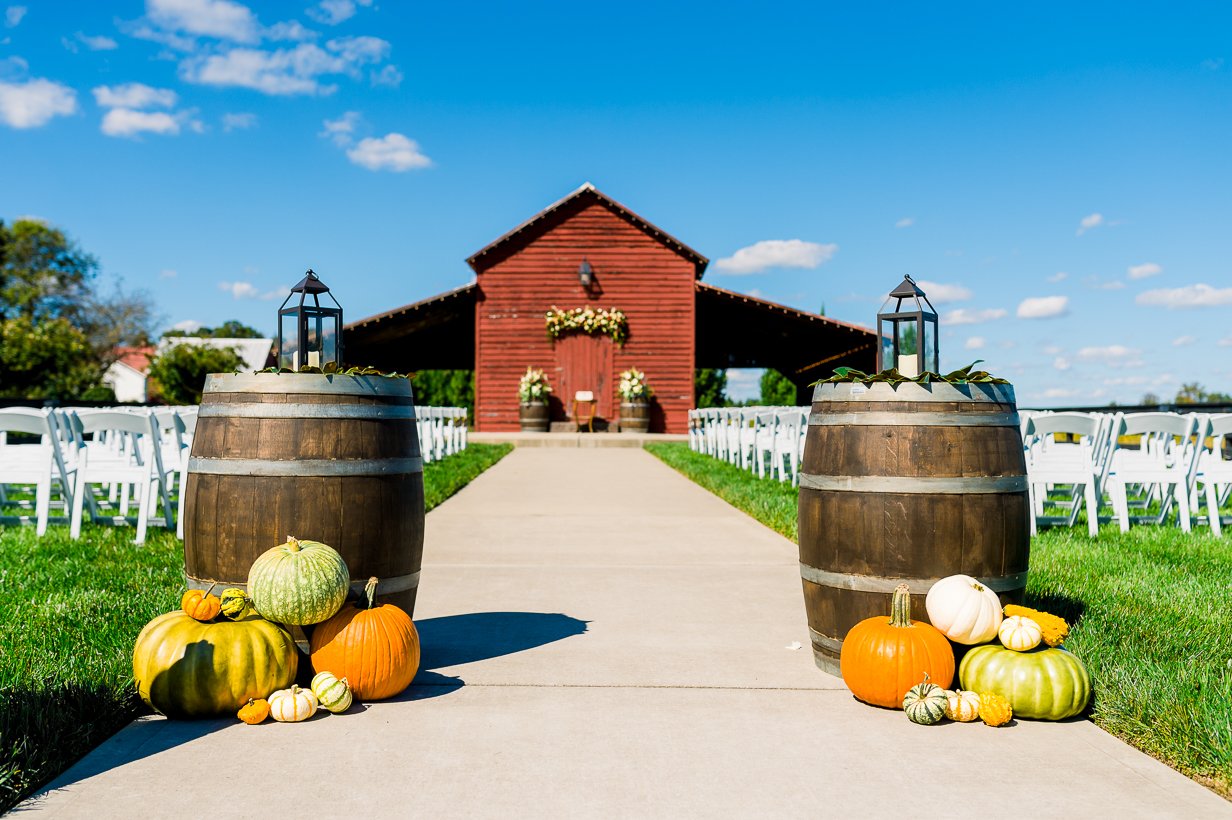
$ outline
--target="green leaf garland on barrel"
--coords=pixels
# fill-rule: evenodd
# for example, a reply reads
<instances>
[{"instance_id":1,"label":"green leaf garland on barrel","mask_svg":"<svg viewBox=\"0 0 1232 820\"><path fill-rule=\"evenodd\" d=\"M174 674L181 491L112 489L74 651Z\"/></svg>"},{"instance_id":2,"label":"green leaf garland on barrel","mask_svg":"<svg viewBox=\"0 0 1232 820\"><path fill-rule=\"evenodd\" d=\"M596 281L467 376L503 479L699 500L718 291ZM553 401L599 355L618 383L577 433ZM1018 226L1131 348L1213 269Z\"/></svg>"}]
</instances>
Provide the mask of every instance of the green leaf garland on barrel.
<instances>
[{"instance_id":1,"label":"green leaf garland on barrel","mask_svg":"<svg viewBox=\"0 0 1232 820\"><path fill-rule=\"evenodd\" d=\"M270 549L257 558L250 569L247 587L250 600L263 617L280 623L301 626L323 622L335 614L346 599L350 578L348 568L339 553L326 544L289 537L286 543Z\"/></svg>"},{"instance_id":2,"label":"green leaf garland on barrel","mask_svg":"<svg viewBox=\"0 0 1232 820\"><path fill-rule=\"evenodd\" d=\"M237 709L251 699L263 698L273 691L291 685L297 672L298 658L293 640L286 630L254 614L237 621L200 622L178 610L156 617L143 628L136 641L133 657L134 682L142 700L152 708L171 718L194 718L235 714Z\"/></svg>"},{"instance_id":3,"label":"green leaf garland on barrel","mask_svg":"<svg viewBox=\"0 0 1232 820\"><path fill-rule=\"evenodd\" d=\"M1087 669L1079 658L1062 648L1038 648L1025 652L1017 652L995 644L973 647L962 660L959 673L962 689L1000 694L1008 700L1016 717L1047 720L1059 720L1079 715L1087 708L1091 695L1091 682Z\"/></svg>"}]
</instances>

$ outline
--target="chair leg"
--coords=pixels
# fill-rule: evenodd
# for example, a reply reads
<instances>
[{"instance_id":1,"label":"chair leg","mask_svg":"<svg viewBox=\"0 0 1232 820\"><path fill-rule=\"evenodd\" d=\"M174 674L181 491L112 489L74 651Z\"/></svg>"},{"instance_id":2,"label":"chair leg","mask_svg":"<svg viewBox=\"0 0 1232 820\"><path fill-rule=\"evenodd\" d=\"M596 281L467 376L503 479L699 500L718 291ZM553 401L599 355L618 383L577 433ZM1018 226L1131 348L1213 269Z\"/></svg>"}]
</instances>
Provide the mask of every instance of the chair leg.
<instances>
[{"instance_id":1,"label":"chair leg","mask_svg":"<svg viewBox=\"0 0 1232 820\"><path fill-rule=\"evenodd\" d=\"M150 481L140 483L137 528L136 537L134 543L139 544L143 544L145 540L150 512L151 501L153 495L150 491Z\"/></svg>"},{"instance_id":2,"label":"chair leg","mask_svg":"<svg viewBox=\"0 0 1232 820\"><path fill-rule=\"evenodd\" d=\"M1221 537L1221 523L1219 507L1217 499L1217 494L1214 482L1207 482L1205 488L1205 492L1208 515L1208 520L1210 527L1212 533L1217 537Z\"/></svg>"},{"instance_id":3,"label":"chair leg","mask_svg":"<svg viewBox=\"0 0 1232 820\"><path fill-rule=\"evenodd\" d=\"M1175 485L1175 496L1177 501L1178 511L1178 517L1180 521L1180 526L1183 533L1187 533L1191 532L1191 524L1188 488L1183 479Z\"/></svg>"},{"instance_id":4,"label":"chair leg","mask_svg":"<svg viewBox=\"0 0 1232 820\"><path fill-rule=\"evenodd\" d=\"M44 479L36 485L36 535L41 538L47 530L50 505L51 487L50 471Z\"/></svg>"},{"instance_id":5,"label":"chair leg","mask_svg":"<svg viewBox=\"0 0 1232 820\"><path fill-rule=\"evenodd\" d=\"M80 536L85 496L88 488L84 476L85 470L83 465L78 465L76 485L73 494L72 511L70 521L70 538L76 541Z\"/></svg>"},{"instance_id":6,"label":"chair leg","mask_svg":"<svg viewBox=\"0 0 1232 820\"><path fill-rule=\"evenodd\" d=\"M1086 504L1088 520L1088 533L1090 537L1095 538L1098 536L1098 506L1095 486L1093 481L1088 481L1084 488L1084 493Z\"/></svg>"},{"instance_id":7,"label":"chair leg","mask_svg":"<svg viewBox=\"0 0 1232 820\"><path fill-rule=\"evenodd\" d=\"M1122 533L1127 533L1129 529L1128 503L1126 486L1124 482L1119 480L1114 480L1110 482L1109 493L1112 499L1114 510L1119 520L1119 528Z\"/></svg>"}]
</instances>

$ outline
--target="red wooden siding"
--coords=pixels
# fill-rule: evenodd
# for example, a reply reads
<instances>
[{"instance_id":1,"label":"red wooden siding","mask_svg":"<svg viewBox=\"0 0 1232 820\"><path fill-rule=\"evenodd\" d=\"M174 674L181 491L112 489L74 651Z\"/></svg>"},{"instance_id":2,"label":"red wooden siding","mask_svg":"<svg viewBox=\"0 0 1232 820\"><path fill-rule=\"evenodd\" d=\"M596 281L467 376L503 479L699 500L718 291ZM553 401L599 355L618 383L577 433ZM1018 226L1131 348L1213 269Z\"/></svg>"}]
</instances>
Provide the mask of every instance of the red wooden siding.
<instances>
[{"instance_id":1,"label":"red wooden siding","mask_svg":"<svg viewBox=\"0 0 1232 820\"><path fill-rule=\"evenodd\" d=\"M556 368L583 354L585 345L557 350L545 331L544 312L553 305L565 309L589 305L596 308L620 308L628 318L630 336L623 347L613 347L610 373L603 398L608 419L616 415L618 372L634 366L644 371L655 392L651 431L685 433L693 393L696 264L594 200L565 215L544 232L476 274L479 293L476 309L476 421L479 431L510 431L518 429L517 384L528 365L545 369L562 404L554 404L554 418L565 418L575 389L592 389L574 383L587 374L558 375ZM595 270L596 284L589 295L578 282L577 268L585 257Z\"/></svg>"}]
</instances>

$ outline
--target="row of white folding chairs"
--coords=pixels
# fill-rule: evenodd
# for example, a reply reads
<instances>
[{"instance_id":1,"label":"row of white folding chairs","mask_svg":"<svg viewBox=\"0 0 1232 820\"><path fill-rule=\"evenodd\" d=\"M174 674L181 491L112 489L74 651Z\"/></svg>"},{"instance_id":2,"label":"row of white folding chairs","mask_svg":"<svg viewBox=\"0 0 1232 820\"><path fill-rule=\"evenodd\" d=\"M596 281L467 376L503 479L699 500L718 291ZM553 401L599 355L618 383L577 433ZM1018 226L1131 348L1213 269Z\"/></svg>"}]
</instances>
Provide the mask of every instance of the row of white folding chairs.
<instances>
[{"instance_id":1,"label":"row of white folding chairs","mask_svg":"<svg viewBox=\"0 0 1232 820\"><path fill-rule=\"evenodd\" d=\"M425 462L436 461L466 449L468 440L467 409L462 407L446 407L416 406L415 411L422 454Z\"/></svg>"},{"instance_id":2,"label":"row of white folding chairs","mask_svg":"<svg viewBox=\"0 0 1232 820\"><path fill-rule=\"evenodd\" d=\"M143 543L148 525L174 526L182 520L183 484L196 416L196 407L149 410L142 408L76 408L56 410L0 408L0 519L34 523L39 537L45 533L54 508L69 525L71 538L78 538L85 515L98 522L129 523L130 497L137 501L137 543ZM9 499L9 489L24 485L34 485L35 500ZM8 432L39 436L38 443L10 443ZM102 485L103 492L95 493L93 486ZM172 496L178 494L178 503L173 505ZM15 507L17 515L7 514Z\"/></svg>"},{"instance_id":3,"label":"row of white folding chairs","mask_svg":"<svg viewBox=\"0 0 1232 820\"><path fill-rule=\"evenodd\" d=\"M751 406L747 407L708 408L690 410L688 415L689 443L692 450L725 460L762 477L770 476L797 486L800 462L807 428L808 407Z\"/></svg>"},{"instance_id":4,"label":"row of white folding chairs","mask_svg":"<svg viewBox=\"0 0 1232 820\"><path fill-rule=\"evenodd\" d=\"M1074 525L1082 508L1086 508L1089 534L1096 536L1101 506L1107 505L1123 533L1133 522L1163 522L1175 504L1181 531L1191 531L1191 518L1205 519L1214 534L1221 534L1220 508L1232 493L1232 450L1226 438L1232 434L1232 414L1120 413L1023 413L1022 428L1030 491L1033 533L1040 523ZM1069 511L1061 516L1045 516L1044 503L1058 504ZM1057 501L1049 498L1050 490L1069 487L1071 497ZM1138 438L1138 448L1123 447L1120 442L1125 437ZM1144 509L1158 502L1157 513L1146 515ZM1199 514L1205 500L1206 516ZM1142 508L1138 514L1132 513L1130 507ZM1141 496L1131 499L1131 490Z\"/></svg>"}]
</instances>

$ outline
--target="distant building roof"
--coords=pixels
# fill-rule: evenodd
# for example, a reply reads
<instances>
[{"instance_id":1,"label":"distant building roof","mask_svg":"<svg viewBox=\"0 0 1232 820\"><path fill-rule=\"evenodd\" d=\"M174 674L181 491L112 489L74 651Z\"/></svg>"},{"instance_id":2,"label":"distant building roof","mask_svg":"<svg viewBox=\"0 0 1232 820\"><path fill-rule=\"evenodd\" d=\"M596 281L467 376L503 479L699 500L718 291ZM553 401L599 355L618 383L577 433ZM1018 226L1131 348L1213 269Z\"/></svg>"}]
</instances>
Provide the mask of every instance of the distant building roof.
<instances>
[{"instance_id":1,"label":"distant building roof","mask_svg":"<svg viewBox=\"0 0 1232 820\"><path fill-rule=\"evenodd\" d=\"M126 366L135 371L143 374L148 370L151 359L156 351L155 346L120 346L113 351L117 354L117 362Z\"/></svg>"},{"instance_id":2,"label":"distant building roof","mask_svg":"<svg viewBox=\"0 0 1232 820\"><path fill-rule=\"evenodd\" d=\"M235 348L247 369L257 371L266 367L274 341L268 338L224 338L184 336L182 337L165 337L159 341L158 350L162 351L176 345L203 346L218 348Z\"/></svg>"}]
</instances>

